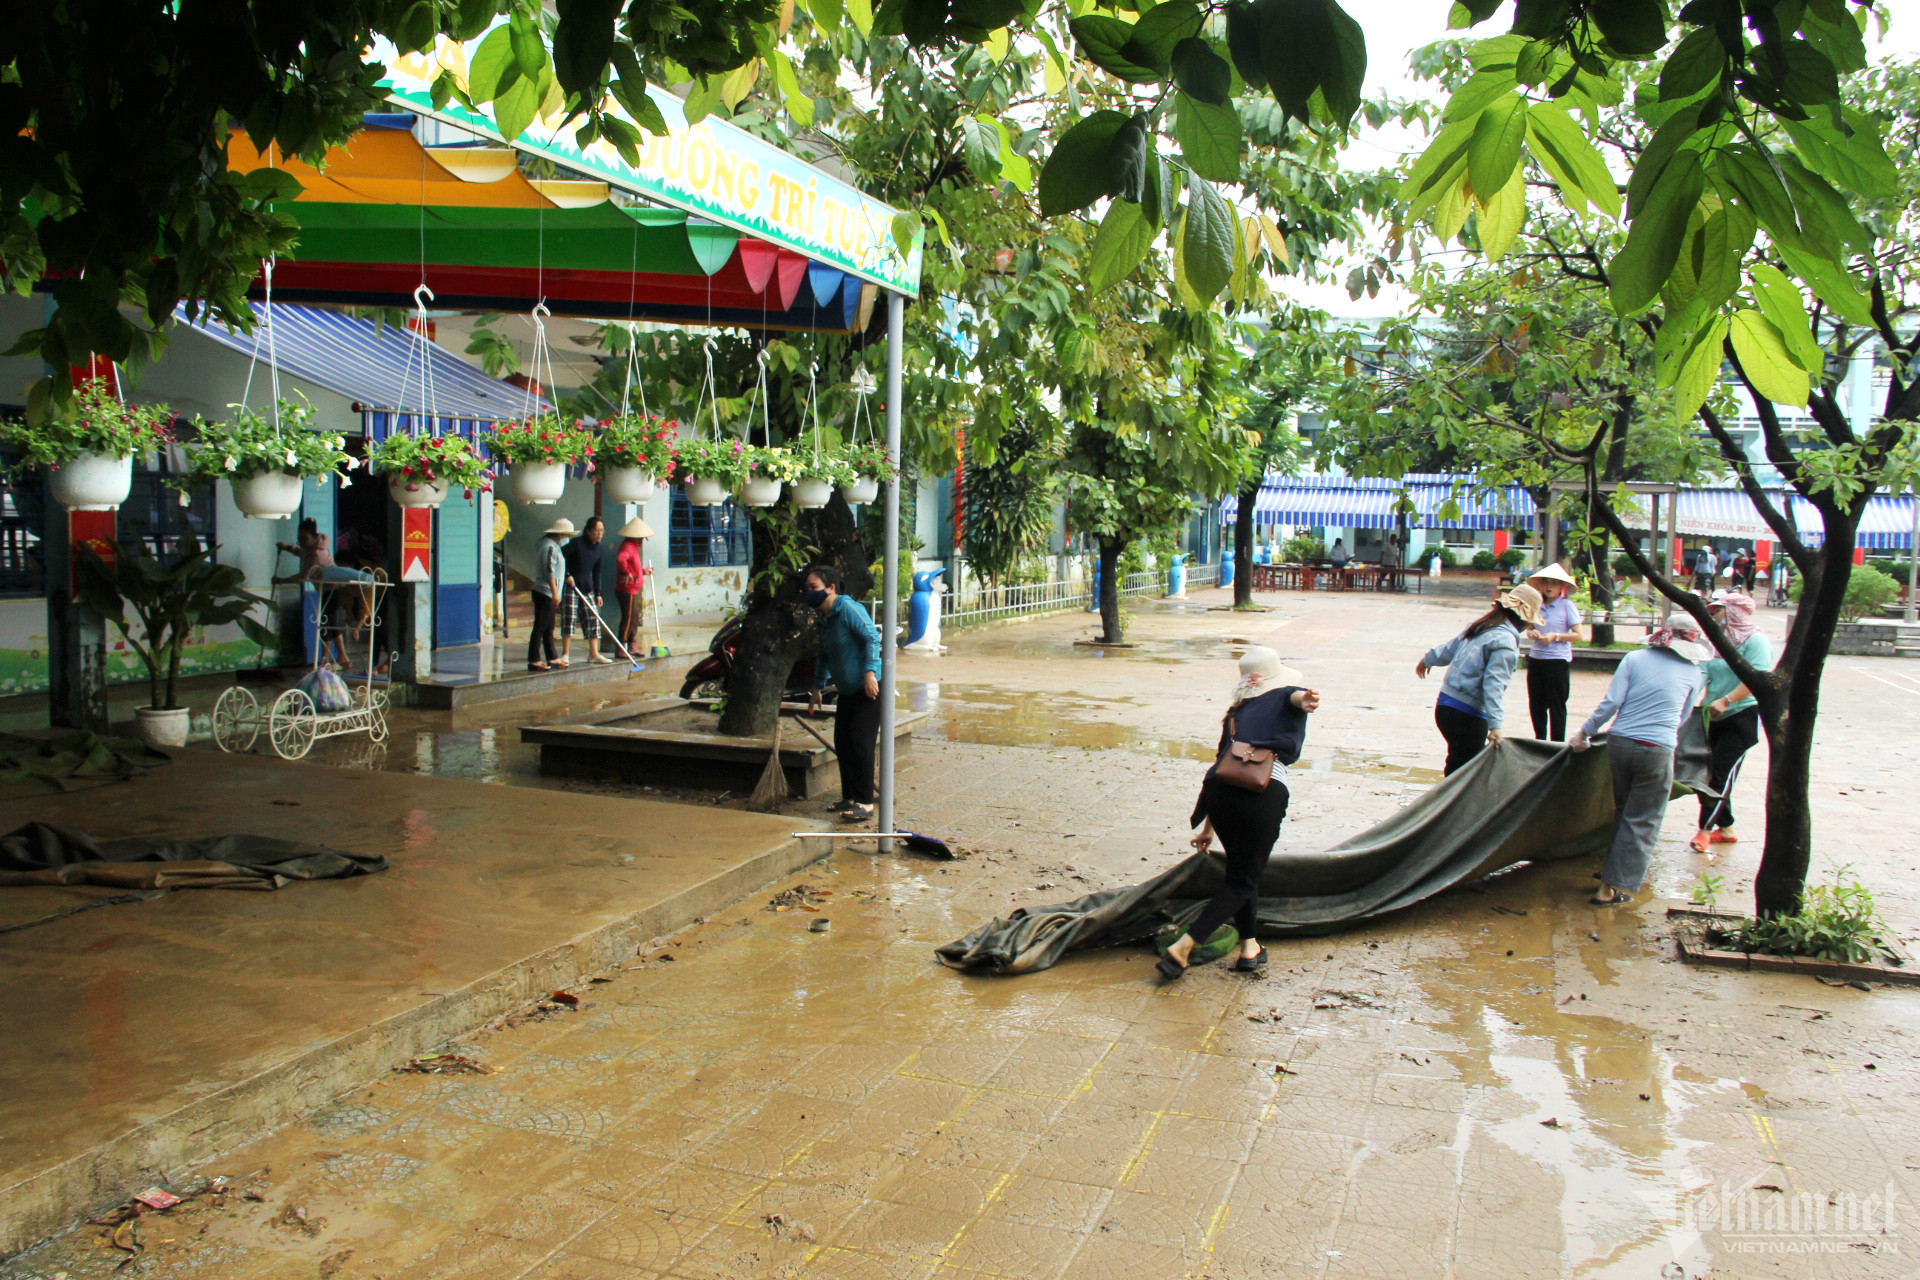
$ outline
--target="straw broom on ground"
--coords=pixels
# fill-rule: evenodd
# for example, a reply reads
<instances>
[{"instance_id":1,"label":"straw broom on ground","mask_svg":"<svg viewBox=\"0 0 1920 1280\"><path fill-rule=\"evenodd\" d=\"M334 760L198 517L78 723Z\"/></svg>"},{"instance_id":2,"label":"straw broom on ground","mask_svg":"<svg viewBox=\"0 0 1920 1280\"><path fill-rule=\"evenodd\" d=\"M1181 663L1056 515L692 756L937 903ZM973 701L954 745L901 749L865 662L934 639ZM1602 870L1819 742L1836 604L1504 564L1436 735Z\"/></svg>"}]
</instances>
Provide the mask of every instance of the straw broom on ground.
<instances>
[{"instance_id":1,"label":"straw broom on ground","mask_svg":"<svg viewBox=\"0 0 1920 1280\"><path fill-rule=\"evenodd\" d=\"M783 717L776 703L776 715L769 756L760 778L748 800L748 807L757 810L771 812L788 796L789 790L781 763L781 744Z\"/></svg>"}]
</instances>

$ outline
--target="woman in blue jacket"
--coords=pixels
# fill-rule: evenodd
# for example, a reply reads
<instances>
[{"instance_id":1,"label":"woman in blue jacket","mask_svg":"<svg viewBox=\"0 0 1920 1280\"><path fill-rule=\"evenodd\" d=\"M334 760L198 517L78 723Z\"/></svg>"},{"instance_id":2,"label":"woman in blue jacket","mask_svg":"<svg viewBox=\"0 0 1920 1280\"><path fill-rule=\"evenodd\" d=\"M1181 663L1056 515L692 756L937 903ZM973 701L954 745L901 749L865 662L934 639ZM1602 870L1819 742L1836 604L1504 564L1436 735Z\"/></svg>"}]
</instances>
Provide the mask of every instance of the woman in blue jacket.
<instances>
[{"instance_id":1,"label":"woman in blue jacket","mask_svg":"<svg viewBox=\"0 0 1920 1280\"><path fill-rule=\"evenodd\" d=\"M834 745L842 781L843 801L832 810L844 821L859 823L875 813L875 760L881 721L880 685L882 637L867 611L855 601L840 594L842 575L832 566L816 565L808 569L804 599L820 612L819 643L812 711L821 710L821 693L830 678L838 691L835 716Z\"/></svg>"},{"instance_id":2,"label":"woman in blue jacket","mask_svg":"<svg viewBox=\"0 0 1920 1280\"><path fill-rule=\"evenodd\" d=\"M1433 667L1447 667L1435 712L1435 722L1448 746L1444 774L1450 776L1478 755L1491 742L1497 746L1504 720L1503 698L1518 664L1520 634L1539 623L1542 597L1536 589L1522 584L1502 595L1494 607L1454 638L1426 652L1414 671L1423 680Z\"/></svg>"}]
</instances>

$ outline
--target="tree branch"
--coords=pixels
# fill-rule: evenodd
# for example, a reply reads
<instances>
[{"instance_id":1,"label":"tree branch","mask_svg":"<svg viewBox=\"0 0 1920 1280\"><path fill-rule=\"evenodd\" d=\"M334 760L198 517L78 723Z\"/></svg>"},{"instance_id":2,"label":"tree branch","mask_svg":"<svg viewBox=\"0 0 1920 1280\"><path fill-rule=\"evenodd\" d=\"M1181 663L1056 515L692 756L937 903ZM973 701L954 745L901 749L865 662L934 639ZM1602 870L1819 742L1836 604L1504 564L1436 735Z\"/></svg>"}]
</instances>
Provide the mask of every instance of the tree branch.
<instances>
[{"instance_id":1,"label":"tree branch","mask_svg":"<svg viewBox=\"0 0 1920 1280\"><path fill-rule=\"evenodd\" d=\"M1702 405L1698 415L1716 441L1745 493L1804 576L1814 561L1814 553L1802 543L1790 518L1779 511L1752 473L1752 469L1738 443L1709 405Z\"/></svg>"}]
</instances>

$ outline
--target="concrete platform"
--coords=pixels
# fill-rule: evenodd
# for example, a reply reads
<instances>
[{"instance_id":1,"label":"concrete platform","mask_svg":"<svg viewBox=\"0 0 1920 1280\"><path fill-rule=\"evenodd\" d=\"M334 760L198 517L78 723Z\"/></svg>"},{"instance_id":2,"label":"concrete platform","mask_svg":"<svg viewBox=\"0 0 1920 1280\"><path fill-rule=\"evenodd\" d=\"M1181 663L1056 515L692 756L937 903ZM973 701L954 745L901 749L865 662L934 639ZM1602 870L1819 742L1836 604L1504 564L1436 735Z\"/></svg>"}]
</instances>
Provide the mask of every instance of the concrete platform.
<instances>
[{"instance_id":1,"label":"concrete platform","mask_svg":"<svg viewBox=\"0 0 1920 1280\"><path fill-rule=\"evenodd\" d=\"M347 881L298 884L278 892L192 891L91 910L0 935L0 1257L36 1242L97 1208L257 1137L407 1059L634 953L635 948L784 876L823 853L791 838L793 819L598 796L553 794L397 773L360 772L189 748L143 779L0 805L0 831L37 818L106 836L247 832L317 840L389 858L388 872ZM35 919L99 896L97 889L0 889L0 926Z\"/></svg>"},{"instance_id":2,"label":"concrete platform","mask_svg":"<svg viewBox=\"0 0 1920 1280\"><path fill-rule=\"evenodd\" d=\"M728 737L686 725L690 710L702 706L673 696L643 700L523 727L520 741L540 747L540 771L546 775L747 792L756 787L773 741L763 737ZM792 797L814 799L839 786L837 756L790 719L805 711L805 705L787 702L782 712L790 718L783 728L779 755ZM926 712L900 712L895 725L896 757L904 757L909 750L914 727L928 718ZM829 742L834 731L830 712L811 718ZM698 715L712 718L703 708Z\"/></svg>"}]
</instances>

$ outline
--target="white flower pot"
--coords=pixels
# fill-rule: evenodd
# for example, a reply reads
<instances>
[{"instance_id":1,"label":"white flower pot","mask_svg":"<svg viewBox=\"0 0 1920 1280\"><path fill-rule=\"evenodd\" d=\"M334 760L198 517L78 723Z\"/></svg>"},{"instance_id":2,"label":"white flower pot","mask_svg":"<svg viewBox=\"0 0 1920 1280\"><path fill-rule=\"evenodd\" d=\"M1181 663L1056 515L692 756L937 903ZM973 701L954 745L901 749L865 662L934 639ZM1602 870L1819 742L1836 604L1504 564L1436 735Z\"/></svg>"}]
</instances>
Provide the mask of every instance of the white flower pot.
<instances>
[{"instance_id":1,"label":"white flower pot","mask_svg":"<svg viewBox=\"0 0 1920 1280\"><path fill-rule=\"evenodd\" d=\"M745 506L760 508L771 506L778 502L784 486L783 481L761 478L747 478L742 487L742 501Z\"/></svg>"},{"instance_id":2,"label":"white flower pot","mask_svg":"<svg viewBox=\"0 0 1920 1280\"><path fill-rule=\"evenodd\" d=\"M566 463L515 463L511 468L514 496L521 503L536 505L548 505L557 502L563 494L566 481Z\"/></svg>"},{"instance_id":3,"label":"white flower pot","mask_svg":"<svg viewBox=\"0 0 1920 1280\"><path fill-rule=\"evenodd\" d=\"M125 502L130 493L132 476L132 456L116 457L91 453L83 453L50 470L50 485L54 499L69 509L91 511L114 510Z\"/></svg>"},{"instance_id":4,"label":"white flower pot","mask_svg":"<svg viewBox=\"0 0 1920 1280\"><path fill-rule=\"evenodd\" d=\"M840 493L844 501L851 505L871 503L877 497L880 485L879 479L870 477L863 477L851 483L840 486Z\"/></svg>"},{"instance_id":5,"label":"white flower pot","mask_svg":"<svg viewBox=\"0 0 1920 1280\"><path fill-rule=\"evenodd\" d=\"M724 505L728 497L727 489L719 480L703 477L693 477L687 483L688 500L691 505L709 507Z\"/></svg>"},{"instance_id":6,"label":"white flower pot","mask_svg":"<svg viewBox=\"0 0 1920 1280\"><path fill-rule=\"evenodd\" d=\"M830 480L812 478L797 481L794 486L794 495L796 503L803 508L820 508L826 506L831 499L835 488Z\"/></svg>"},{"instance_id":7,"label":"white flower pot","mask_svg":"<svg viewBox=\"0 0 1920 1280\"><path fill-rule=\"evenodd\" d=\"M606 501L622 503L644 503L651 498L657 483L655 474L640 467L617 467L606 469L603 473L603 490Z\"/></svg>"},{"instance_id":8,"label":"white flower pot","mask_svg":"<svg viewBox=\"0 0 1920 1280\"><path fill-rule=\"evenodd\" d=\"M137 707L136 714L138 733L141 739L155 747L182 747L186 745L190 726L190 712L188 708L159 709L148 707Z\"/></svg>"},{"instance_id":9,"label":"white flower pot","mask_svg":"<svg viewBox=\"0 0 1920 1280\"><path fill-rule=\"evenodd\" d=\"M395 474L388 477L389 492L395 502L402 507L417 508L434 508L442 504L448 496L449 486L442 482L429 482L409 479L401 475Z\"/></svg>"},{"instance_id":10,"label":"white flower pot","mask_svg":"<svg viewBox=\"0 0 1920 1280\"><path fill-rule=\"evenodd\" d=\"M303 482L301 477L276 470L231 482L235 505L248 518L287 519L300 509L303 498Z\"/></svg>"}]
</instances>

